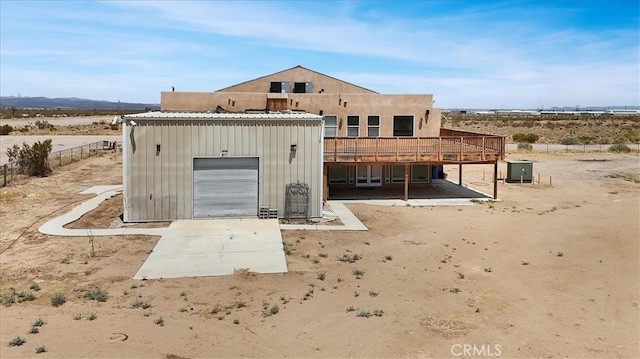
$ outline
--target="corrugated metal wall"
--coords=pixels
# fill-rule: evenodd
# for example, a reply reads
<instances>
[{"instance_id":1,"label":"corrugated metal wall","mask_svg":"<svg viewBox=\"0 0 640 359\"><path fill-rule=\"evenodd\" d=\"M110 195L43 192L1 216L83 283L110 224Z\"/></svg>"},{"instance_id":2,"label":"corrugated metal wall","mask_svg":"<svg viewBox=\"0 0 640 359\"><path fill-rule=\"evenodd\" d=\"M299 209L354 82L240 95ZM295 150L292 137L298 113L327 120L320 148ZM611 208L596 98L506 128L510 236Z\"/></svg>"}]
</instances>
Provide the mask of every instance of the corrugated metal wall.
<instances>
[{"instance_id":1,"label":"corrugated metal wall","mask_svg":"<svg viewBox=\"0 0 640 359\"><path fill-rule=\"evenodd\" d=\"M193 157L219 157L224 149L230 156L259 157L259 205L278 209L279 218L284 215L286 184L298 182L307 183L311 189L311 199L310 216L315 217L321 216L322 159L321 152L322 131L321 122L317 120L272 120L268 119L250 120L188 119L168 120L135 119L137 126L124 126L126 140L124 152L127 159L123 161L124 171L125 221L158 221L178 219L189 219L193 217ZM291 144L297 144L296 152L291 152Z\"/></svg>"}]
</instances>

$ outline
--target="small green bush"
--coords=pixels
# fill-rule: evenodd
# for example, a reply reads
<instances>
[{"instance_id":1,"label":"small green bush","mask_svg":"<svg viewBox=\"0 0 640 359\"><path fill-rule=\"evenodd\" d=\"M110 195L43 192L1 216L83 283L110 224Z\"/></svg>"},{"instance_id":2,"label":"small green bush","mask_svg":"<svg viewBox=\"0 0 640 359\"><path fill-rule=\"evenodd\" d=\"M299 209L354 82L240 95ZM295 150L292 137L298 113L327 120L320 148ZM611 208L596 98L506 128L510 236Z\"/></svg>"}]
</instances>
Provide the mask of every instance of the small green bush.
<instances>
[{"instance_id":1,"label":"small green bush","mask_svg":"<svg viewBox=\"0 0 640 359\"><path fill-rule=\"evenodd\" d=\"M539 139L538 135L534 133L526 133L528 134L521 133L517 133L512 136L512 137L515 142L519 142L534 143Z\"/></svg>"},{"instance_id":2,"label":"small green bush","mask_svg":"<svg viewBox=\"0 0 640 359\"><path fill-rule=\"evenodd\" d=\"M609 149L610 152L623 153L628 153L632 150L625 144L622 144L618 143L620 144L615 144L610 146Z\"/></svg>"},{"instance_id":3,"label":"small green bush","mask_svg":"<svg viewBox=\"0 0 640 359\"><path fill-rule=\"evenodd\" d=\"M528 143L518 143L517 147L518 151L532 151L533 149L533 148L532 144Z\"/></svg>"},{"instance_id":4,"label":"small green bush","mask_svg":"<svg viewBox=\"0 0 640 359\"><path fill-rule=\"evenodd\" d=\"M26 341L25 339L19 336L10 341L8 345L11 346L20 346L27 342Z\"/></svg>"},{"instance_id":5,"label":"small green bush","mask_svg":"<svg viewBox=\"0 0 640 359\"><path fill-rule=\"evenodd\" d=\"M30 285L30 289L34 291L38 291L42 289L41 288L39 284L35 282Z\"/></svg>"},{"instance_id":6,"label":"small green bush","mask_svg":"<svg viewBox=\"0 0 640 359\"><path fill-rule=\"evenodd\" d=\"M107 292L99 288L87 291L84 296L85 298L95 300L99 302L106 302L108 298Z\"/></svg>"},{"instance_id":7,"label":"small green bush","mask_svg":"<svg viewBox=\"0 0 640 359\"><path fill-rule=\"evenodd\" d=\"M64 294L60 293L54 293L51 298L51 302L52 306L57 307L61 306L66 302L66 298Z\"/></svg>"},{"instance_id":8,"label":"small green bush","mask_svg":"<svg viewBox=\"0 0 640 359\"><path fill-rule=\"evenodd\" d=\"M562 138L561 143L563 145L576 145L580 144L580 140L574 137L572 137Z\"/></svg>"},{"instance_id":9,"label":"small green bush","mask_svg":"<svg viewBox=\"0 0 640 359\"><path fill-rule=\"evenodd\" d=\"M154 322L155 324L160 326L164 326L164 320L162 316L160 316L154 320Z\"/></svg>"},{"instance_id":10,"label":"small green bush","mask_svg":"<svg viewBox=\"0 0 640 359\"><path fill-rule=\"evenodd\" d=\"M132 308L139 308L146 309L150 307L151 307L151 303L148 301L140 299L136 299L131 305Z\"/></svg>"},{"instance_id":11,"label":"small green bush","mask_svg":"<svg viewBox=\"0 0 640 359\"><path fill-rule=\"evenodd\" d=\"M14 129L13 127L7 124L0 126L0 135L7 135L11 133Z\"/></svg>"}]
</instances>

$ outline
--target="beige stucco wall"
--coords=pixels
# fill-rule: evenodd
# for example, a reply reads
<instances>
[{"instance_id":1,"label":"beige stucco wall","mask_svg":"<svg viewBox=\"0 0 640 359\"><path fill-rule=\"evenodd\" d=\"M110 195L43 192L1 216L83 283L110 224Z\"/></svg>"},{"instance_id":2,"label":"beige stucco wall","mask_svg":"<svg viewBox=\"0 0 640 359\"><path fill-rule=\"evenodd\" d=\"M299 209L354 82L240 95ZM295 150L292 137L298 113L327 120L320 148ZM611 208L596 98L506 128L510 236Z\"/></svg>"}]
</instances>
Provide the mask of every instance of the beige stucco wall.
<instances>
[{"instance_id":1,"label":"beige stucco wall","mask_svg":"<svg viewBox=\"0 0 640 359\"><path fill-rule=\"evenodd\" d=\"M346 116L353 115L360 115L360 136L366 136L366 120L368 115L379 115L381 124L380 131L380 136L393 136L393 115L414 115L414 136L425 137L438 137L441 124L441 113L439 108L433 108L433 96L429 94L380 94L358 93L319 93L308 94L286 93L276 95L280 98L286 98L288 109L292 110L318 114L322 111L324 115L337 115L342 125L338 130L338 136L346 136ZM161 97L161 107L163 111L214 111L219 106L230 112L243 112L247 110L265 110L267 106L267 97L272 96L264 92L213 92L209 93L197 92L162 92ZM430 114L425 116L428 109Z\"/></svg>"},{"instance_id":2,"label":"beige stucco wall","mask_svg":"<svg viewBox=\"0 0 640 359\"><path fill-rule=\"evenodd\" d=\"M286 183L308 183L311 193L310 216L321 217L322 194L322 129L320 120L190 120L186 119L172 120L135 119L136 126L123 126L124 154L124 220L133 222L189 219L193 217L193 157L219 157L222 150L228 150L230 156L247 157L259 157L259 205L277 209L280 217L284 216ZM296 156L291 157L290 144L297 144ZM156 156L156 147L160 143L161 151Z\"/></svg>"},{"instance_id":3,"label":"beige stucco wall","mask_svg":"<svg viewBox=\"0 0 640 359\"><path fill-rule=\"evenodd\" d=\"M291 91L293 91L294 82L309 82L313 83L313 92L317 93L323 88L325 93L374 93L376 92L311 70L298 66L273 74L262 77L219 90L223 92L253 92L264 93L269 92L270 82L289 82L291 87Z\"/></svg>"}]
</instances>

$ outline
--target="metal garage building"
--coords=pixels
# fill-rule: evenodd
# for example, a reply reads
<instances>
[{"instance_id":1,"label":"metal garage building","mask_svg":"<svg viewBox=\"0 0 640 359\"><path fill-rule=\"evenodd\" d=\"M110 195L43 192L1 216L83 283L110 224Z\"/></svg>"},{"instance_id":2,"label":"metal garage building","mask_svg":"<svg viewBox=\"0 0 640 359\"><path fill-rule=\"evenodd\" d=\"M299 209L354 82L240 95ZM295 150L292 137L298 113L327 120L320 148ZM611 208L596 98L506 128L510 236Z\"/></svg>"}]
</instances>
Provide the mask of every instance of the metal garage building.
<instances>
[{"instance_id":1,"label":"metal garage building","mask_svg":"<svg viewBox=\"0 0 640 359\"><path fill-rule=\"evenodd\" d=\"M323 124L321 116L304 113L240 114L151 112L123 116L123 170L124 222L136 222L218 217L257 217L262 209L269 209L280 217L284 217L287 185L294 184L301 188L308 188L308 217L320 217L322 213Z\"/></svg>"}]
</instances>

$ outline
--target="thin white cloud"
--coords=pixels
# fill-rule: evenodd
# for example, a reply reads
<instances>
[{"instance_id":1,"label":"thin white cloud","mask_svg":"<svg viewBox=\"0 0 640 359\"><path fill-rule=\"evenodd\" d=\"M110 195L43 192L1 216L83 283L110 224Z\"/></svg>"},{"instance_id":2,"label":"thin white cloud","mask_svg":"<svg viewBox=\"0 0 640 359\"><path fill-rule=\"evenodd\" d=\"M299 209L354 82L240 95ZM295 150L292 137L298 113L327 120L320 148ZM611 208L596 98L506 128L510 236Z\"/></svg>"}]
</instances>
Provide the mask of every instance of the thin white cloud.
<instances>
[{"instance_id":1,"label":"thin white cloud","mask_svg":"<svg viewBox=\"0 0 640 359\"><path fill-rule=\"evenodd\" d=\"M582 103L615 103L638 104L638 35L635 29L585 31L564 27L549 27L546 18L568 16L570 10L559 7L545 9L528 6L528 2L486 3L463 3L465 8L440 14L435 3L433 12L422 11L420 16L400 16L402 8L388 14L375 3L351 2L213 2L128 1L92 3L52 14L41 8L20 16L2 16L0 90L4 96L23 90L61 92L60 87L44 85L70 79L66 92L82 89L82 84L113 79L139 88L130 92L132 101L157 101L159 91L174 85L184 91L210 91L263 75L298 64L313 68L310 64L320 64L317 70L381 92L402 93L433 93L442 105L479 106L483 103L493 106L545 102L560 105L576 102L579 94ZM98 84L79 94L111 94L126 91L111 85ZM400 7L420 7L422 2L410 2Z\"/></svg>"}]
</instances>

